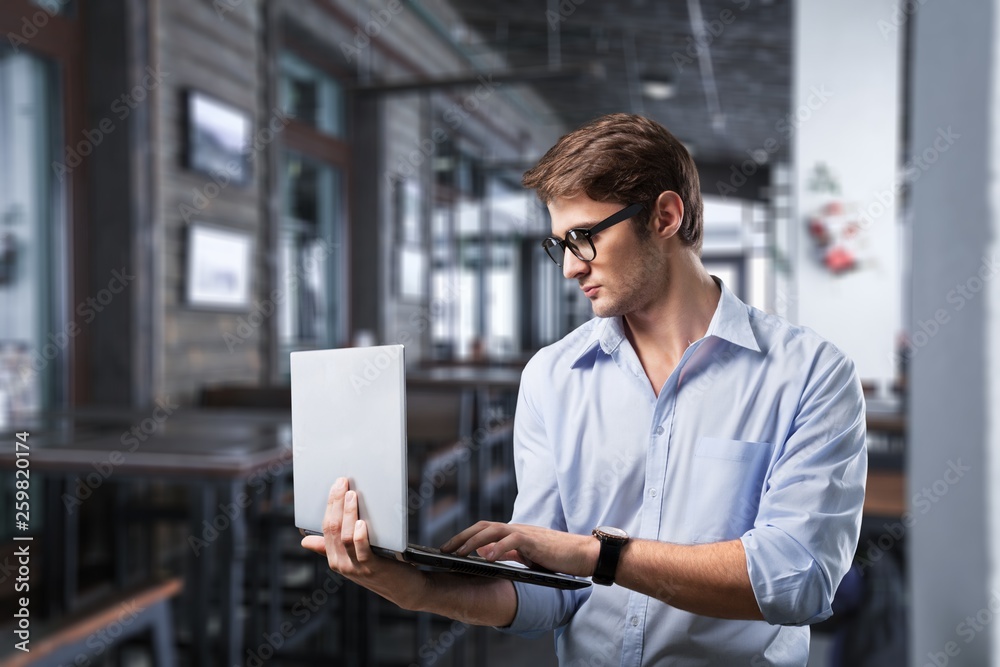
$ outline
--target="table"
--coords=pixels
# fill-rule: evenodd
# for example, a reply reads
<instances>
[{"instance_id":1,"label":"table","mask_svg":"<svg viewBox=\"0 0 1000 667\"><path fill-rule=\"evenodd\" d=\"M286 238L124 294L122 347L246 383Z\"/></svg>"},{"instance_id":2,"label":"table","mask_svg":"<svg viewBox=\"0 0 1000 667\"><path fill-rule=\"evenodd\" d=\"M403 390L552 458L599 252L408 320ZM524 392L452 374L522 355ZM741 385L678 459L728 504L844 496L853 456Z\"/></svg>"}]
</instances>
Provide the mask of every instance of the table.
<instances>
[{"instance_id":1,"label":"table","mask_svg":"<svg viewBox=\"0 0 1000 667\"><path fill-rule=\"evenodd\" d=\"M907 509L905 494L906 481L903 466L906 444L906 414L896 405L881 405L871 402L866 413L866 423L869 440L869 466L864 507L865 516L888 518L899 518Z\"/></svg>"},{"instance_id":2,"label":"table","mask_svg":"<svg viewBox=\"0 0 1000 667\"><path fill-rule=\"evenodd\" d=\"M46 584L53 593L62 583L62 597L54 606L68 612L75 606L79 512L66 513L61 499L71 483L96 473L102 478L97 484L137 480L178 482L192 486L195 500L189 520L192 535L202 535L203 522L215 519L220 506L232 507L251 481L291 470L290 415L288 411L207 410L191 408L153 410L82 410L49 414L14 424L16 431L29 431L30 471L47 474L49 482L47 526L60 528L65 538L64 559L48 571ZM205 549L216 549L224 573L221 611L224 664L242 664L243 627L240 615L248 542L247 511L238 511L227 517L229 525L219 545L209 544ZM194 603L192 625L196 664L216 664L210 659L207 632L210 603L210 559L196 557L192 549ZM14 468L14 457L2 457L0 468Z\"/></svg>"}]
</instances>

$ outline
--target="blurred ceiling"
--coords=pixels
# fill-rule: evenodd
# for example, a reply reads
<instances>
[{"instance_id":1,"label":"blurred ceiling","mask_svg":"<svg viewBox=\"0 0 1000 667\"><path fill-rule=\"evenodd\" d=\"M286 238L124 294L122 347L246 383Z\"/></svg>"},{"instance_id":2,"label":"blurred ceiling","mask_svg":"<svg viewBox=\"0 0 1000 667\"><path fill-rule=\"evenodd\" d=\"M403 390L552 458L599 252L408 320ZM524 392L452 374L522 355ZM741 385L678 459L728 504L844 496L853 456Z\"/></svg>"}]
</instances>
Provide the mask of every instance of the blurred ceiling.
<instances>
[{"instance_id":1,"label":"blurred ceiling","mask_svg":"<svg viewBox=\"0 0 1000 667\"><path fill-rule=\"evenodd\" d=\"M512 71L585 71L581 77L548 80L530 84L555 111L556 119L539 119L573 128L601 114L617 111L637 112L660 121L688 146L699 163L727 164L753 156L773 160L787 158L786 134L779 128L790 112L792 27L791 0L504 0L447 0L473 31L451 34L457 46L474 61L491 50L504 55ZM699 35L694 26L706 27ZM656 93L669 95L657 100Z\"/></svg>"}]
</instances>

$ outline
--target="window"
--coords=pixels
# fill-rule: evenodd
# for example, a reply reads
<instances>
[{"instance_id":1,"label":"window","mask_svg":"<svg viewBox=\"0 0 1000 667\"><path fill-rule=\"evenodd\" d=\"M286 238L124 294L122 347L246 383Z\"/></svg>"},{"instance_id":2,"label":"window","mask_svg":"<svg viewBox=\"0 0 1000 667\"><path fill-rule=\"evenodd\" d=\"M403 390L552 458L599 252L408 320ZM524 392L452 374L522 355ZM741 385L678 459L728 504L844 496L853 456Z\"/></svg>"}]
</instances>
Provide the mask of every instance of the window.
<instances>
[{"instance_id":1,"label":"window","mask_svg":"<svg viewBox=\"0 0 1000 667\"><path fill-rule=\"evenodd\" d=\"M434 162L434 209L432 217L432 262L431 277L432 301L435 305L433 318L431 343L434 356L440 358L468 358L477 345L485 345L486 319L484 266L487 258L485 235L485 203L483 199L483 182L478 147L463 138L444 142Z\"/></svg>"},{"instance_id":2,"label":"window","mask_svg":"<svg viewBox=\"0 0 1000 667\"><path fill-rule=\"evenodd\" d=\"M279 85L279 103L283 112L327 135L340 137L345 136L343 90L339 83L333 78L294 54L285 51L279 59L280 78Z\"/></svg>"},{"instance_id":3,"label":"window","mask_svg":"<svg viewBox=\"0 0 1000 667\"><path fill-rule=\"evenodd\" d=\"M346 342L349 316L348 299L349 295L346 247L348 206L346 185L350 177L351 153L346 137L346 121L344 87L333 74L315 64L324 62L324 54L302 49L278 54L278 104L292 118L281 136L282 145L278 159L281 189L281 213L274 239L276 246L275 287L284 297L279 305L272 353L277 356L272 366L275 379L287 380L289 373L289 355L291 351L336 347ZM297 40L286 34L285 44L296 44Z\"/></svg>"},{"instance_id":4,"label":"window","mask_svg":"<svg viewBox=\"0 0 1000 667\"><path fill-rule=\"evenodd\" d=\"M288 372L288 353L295 350L330 347L343 338L343 310L340 306L346 297L342 293L344 270L341 249L342 226L341 172L333 166L290 151L285 154L283 169L283 209L279 234L278 289L286 296L280 305L279 328L279 348L283 374Z\"/></svg>"},{"instance_id":5,"label":"window","mask_svg":"<svg viewBox=\"0 0 1000 667\"><path fill-rule=\"evenodd\" d=\"M65 262L57 260L61 255L61 211L50 163L55 141L51 110L59 107L55 69L50 62L24 52L16 53L0 45L0 152L5 157L0 163L0 312L4 313L0 321L0 420L9 412L29 412L59 404L64 393L65 368L70 345L79 328L66 326L59 316Z\"/></svg>"}]
</instances>

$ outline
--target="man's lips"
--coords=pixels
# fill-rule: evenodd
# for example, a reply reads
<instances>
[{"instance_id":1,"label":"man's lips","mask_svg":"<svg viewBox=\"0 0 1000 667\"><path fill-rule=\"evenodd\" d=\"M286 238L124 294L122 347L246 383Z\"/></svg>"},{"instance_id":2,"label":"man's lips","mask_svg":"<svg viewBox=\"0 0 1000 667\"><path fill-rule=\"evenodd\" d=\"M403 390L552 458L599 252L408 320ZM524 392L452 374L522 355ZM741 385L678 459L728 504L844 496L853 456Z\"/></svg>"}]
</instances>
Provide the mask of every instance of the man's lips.
<instances>
[{"instance_id":1,"label":"man's lips","mask_svg":"<svg viewBox=\"0 0 1000 667\"><path fill-rule=\"evenodd\" d=\"M598 285L590 285L586 286L580 286L585 296L590 297L595 295L600 286Z\"/></svg>"}]
</instances>

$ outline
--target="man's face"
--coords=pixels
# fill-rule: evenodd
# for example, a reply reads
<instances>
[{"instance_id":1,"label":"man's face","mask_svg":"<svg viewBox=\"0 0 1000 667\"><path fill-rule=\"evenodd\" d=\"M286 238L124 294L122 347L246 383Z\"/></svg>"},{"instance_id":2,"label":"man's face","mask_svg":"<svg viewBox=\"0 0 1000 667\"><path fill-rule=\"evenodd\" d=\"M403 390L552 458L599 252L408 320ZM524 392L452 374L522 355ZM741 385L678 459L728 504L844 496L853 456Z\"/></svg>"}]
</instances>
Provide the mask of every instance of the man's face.
<instances>
[{"instance_id":1,"label":"man's face","mask_svg":"<svg viewBox=\"0 0 1000 667\"><path fill-rule=\"evenodd\" d=\"M624 315L644 309L665 291L668 269L666 257L656 245L655 235L650 235L648 239L640 239L632 221L623 221L595 235L592 239L596 252L595 260L584 262L568 251L564 253L562 270L565 277L576 280L591 303L595 315L603 318ZM556 198L548 204L554 237L564 238L569 229L587 229L624 208L626 204L597 202L581 194L571 198ZM644 210L638 214L648 218L649 212Z\"/></svg>"}]
</instances>

